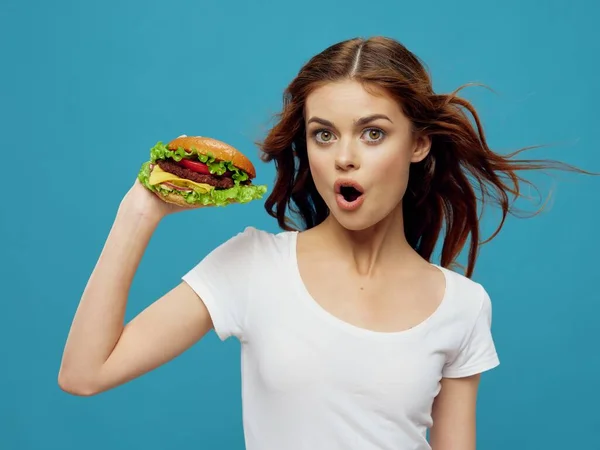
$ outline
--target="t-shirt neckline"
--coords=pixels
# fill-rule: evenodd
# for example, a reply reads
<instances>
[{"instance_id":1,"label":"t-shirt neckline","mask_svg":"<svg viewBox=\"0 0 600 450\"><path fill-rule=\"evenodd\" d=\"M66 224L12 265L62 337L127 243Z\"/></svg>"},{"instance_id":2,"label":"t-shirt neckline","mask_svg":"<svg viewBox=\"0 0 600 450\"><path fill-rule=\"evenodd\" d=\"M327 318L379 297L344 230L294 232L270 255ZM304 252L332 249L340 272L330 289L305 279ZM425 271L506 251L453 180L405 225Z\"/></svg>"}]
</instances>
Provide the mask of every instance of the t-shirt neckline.
<instances>
[{"instance_id":1,"label":"t-shirt neckline","mask_svg":"<svg viewBox=\"0 0 600 450\"><path fill-rule=\"evenodd\" d=\"M439 304L433 313L416 325L410 328L404 330L388 332L378 331L365 328L349 323L329 312L316 301L308 290L304 282L300 273L297 255L297 243L298 231L290 231L288 234L290 267L292 274L292 279L299 291L302 303L312 310L319 317L326 322L344 331L357 336L378 339L389 340L406 339L424 332L434 326L448 307L453 289L452 278L449 273L448 269L433 263L429 263L440 270L444 276L445 280L445 288L443 297Z\"/></svg>"}]
</instances>

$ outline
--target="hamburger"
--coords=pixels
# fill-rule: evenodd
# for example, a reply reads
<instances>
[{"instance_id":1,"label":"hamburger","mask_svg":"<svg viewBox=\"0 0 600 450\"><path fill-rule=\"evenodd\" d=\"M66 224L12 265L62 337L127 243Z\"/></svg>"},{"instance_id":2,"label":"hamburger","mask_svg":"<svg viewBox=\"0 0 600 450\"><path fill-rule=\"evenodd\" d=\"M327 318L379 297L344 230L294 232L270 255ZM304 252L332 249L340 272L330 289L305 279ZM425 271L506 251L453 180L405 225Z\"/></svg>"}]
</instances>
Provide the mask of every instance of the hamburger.
<instances>
[{"instance_id":1,"label":"hamburger","mask_svg":"<svg viewBox=\"0 0 600 450\"><path fill-rule=\"evenodd\" d=\"M224 206L234 203L245 203L262 198L267 189L266 185L253 185L252 181L256 175L255 167L247 157L229 144L209 137L191 136L182 135L165 145L159 141L150 151L150 160L143 163L138 175L139 180L146 188L155 193L164 201L186 207L211 206Z\"/></svg>"}]
</instances>

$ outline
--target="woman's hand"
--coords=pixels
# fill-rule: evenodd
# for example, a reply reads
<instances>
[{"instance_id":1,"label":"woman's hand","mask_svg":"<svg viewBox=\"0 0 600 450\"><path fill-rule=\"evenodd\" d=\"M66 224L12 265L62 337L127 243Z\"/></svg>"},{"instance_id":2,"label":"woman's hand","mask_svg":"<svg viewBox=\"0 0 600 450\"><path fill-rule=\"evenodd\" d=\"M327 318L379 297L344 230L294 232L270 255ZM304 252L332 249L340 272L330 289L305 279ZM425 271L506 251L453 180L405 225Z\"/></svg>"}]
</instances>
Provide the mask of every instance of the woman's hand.
<instances>
[{"instance_id":1,"label":"woman's hand","mask_svg":"<svg viewBox=\"0 0 600 450\"><path fill-rule=\"evenodd\" d=\"M203 206L202 205L194 206L187 208L163 201L159 196L142 185L140 181L136 178L134 183L122 200L119 209L120 212L133 213L134 216L141 216L148 217L157 221L161 220L167 215L182 211L189 209L195 209Z\"/></svg>"}]
</instances>

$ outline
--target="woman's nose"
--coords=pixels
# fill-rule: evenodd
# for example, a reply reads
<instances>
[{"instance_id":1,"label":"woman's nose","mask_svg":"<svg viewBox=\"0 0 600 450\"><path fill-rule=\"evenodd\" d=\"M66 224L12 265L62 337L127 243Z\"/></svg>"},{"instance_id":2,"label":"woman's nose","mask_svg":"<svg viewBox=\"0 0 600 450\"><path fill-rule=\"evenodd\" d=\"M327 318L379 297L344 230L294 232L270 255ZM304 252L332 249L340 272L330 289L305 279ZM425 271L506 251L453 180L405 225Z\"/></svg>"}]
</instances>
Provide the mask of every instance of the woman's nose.
<instances>
[{"instance_id":1,"label":"woman's nose","mask_svg":"<svg viewBox=\"0 0 600 450\"><path fill-rule=\"evenodd\" d=\"M351 144L344 144L339 146L335 161L336 169L344 171L353 170L360 168L359 159L356 151Z\"/></svg>"}]
</instances>

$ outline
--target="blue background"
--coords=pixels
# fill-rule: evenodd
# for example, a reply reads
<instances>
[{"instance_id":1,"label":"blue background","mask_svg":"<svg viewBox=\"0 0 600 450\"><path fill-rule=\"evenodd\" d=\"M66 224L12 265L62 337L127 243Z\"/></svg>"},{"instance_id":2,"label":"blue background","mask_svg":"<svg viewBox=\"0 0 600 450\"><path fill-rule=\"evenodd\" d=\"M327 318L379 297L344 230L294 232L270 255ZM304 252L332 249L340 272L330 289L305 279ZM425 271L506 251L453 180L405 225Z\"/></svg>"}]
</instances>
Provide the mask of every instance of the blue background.
<instances>
[{"instance_id":1,"label":"blue background","mask_svg":"<svg viewBox=\"0 0 600 450\"><path fill-rule=\"evenodd\" d=\"M61 392L56 381L63 346L75 308L111 225L118 204L156 140L167 141L180 134L208 135L226 140L250 156L258 168L258 182L272 185L274 169L259 162L253 142L263 137L273 114L279 110L282 90L308 58L334 42L355 36L388 35L397 38L427 62L438 90L446 92L466 82L482 82L494 89L471 88L464 93L479 108L492 146L502 152L529 145L553 144L531 156L557 158L594 171L600 171L600 151L597 140L599 103L600 8L596 1L504 2L459 1L405 2L323 1L283 2L151 1L57 2L2 0L0 7L0 127L4 148L0 212L2 313L0 317L0 449L243 449L240 396L239 345L233 340L221 344L213 333L176 360L139 379L97 397L77 398ZM486 285L494 303L494 332L503 365L483 378L478 414L478 449L600 449L598 318L600 311L598 280L600 178L560 174L555 179L534 175L542 190L554 189L552 207L533 220L510 219L501 235L483 249L474 279ZM243 206L190 212L167 218L153 237L132 288L128 319L179 282L179 278L214 247L248 225L276 231L276 223L264 213L262 201ZM486 236L493 228L493 212L484 221Z\"/></svg>"}]
</instances>

